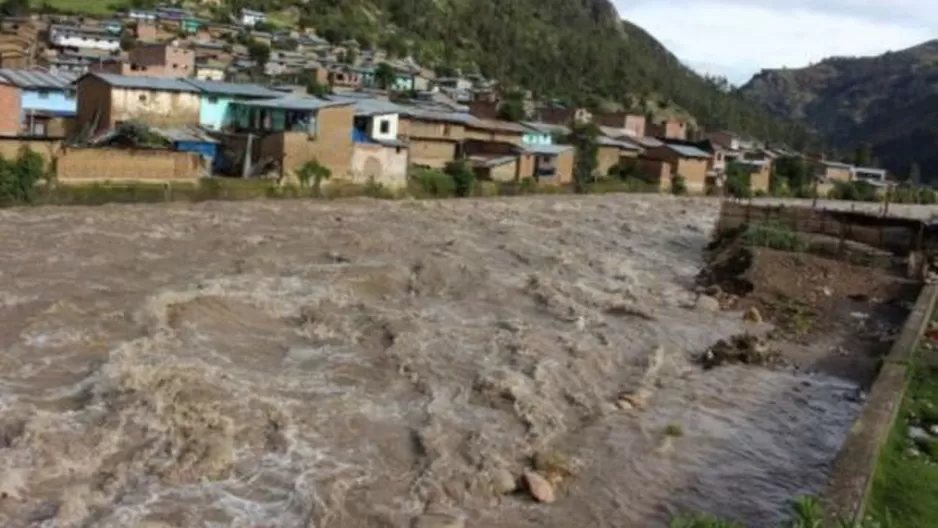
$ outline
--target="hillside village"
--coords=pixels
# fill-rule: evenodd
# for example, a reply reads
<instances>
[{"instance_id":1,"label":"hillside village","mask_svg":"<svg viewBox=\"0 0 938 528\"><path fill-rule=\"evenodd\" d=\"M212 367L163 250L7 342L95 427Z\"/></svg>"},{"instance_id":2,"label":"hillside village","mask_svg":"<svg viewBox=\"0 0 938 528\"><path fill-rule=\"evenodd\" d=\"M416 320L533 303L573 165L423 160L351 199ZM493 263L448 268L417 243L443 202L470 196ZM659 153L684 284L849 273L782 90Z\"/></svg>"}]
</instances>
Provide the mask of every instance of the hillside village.
<instances>
[{"instance_id":1,"label":"hillside village","mask_svg":"<svg viewBox=\"0 0 938 528\"><path fill-rule=\"evenodd\" d=\"M209 176L289 178L311 160L328 167L334 176L359 183L376 182L391 188L405 186L412 168L441 169L456 159L466 160L478 180L535 182L564 185L573 182L576 150L568 140L577 124L590 124L595 133L596 176L629 175L665 192L680 178L682 188L692 193L718 193L725 185L729 168L745 174L751 193L769 193L776 160L795 157L809 162L817 189L823 191L837 182L862 180L880 188L890 184L885 171L836 163L724 131L702 131L683 120L617 112L595 112L520 96L521 115L506 119L507 92L495 81L474 74L438 76L409 57L392 57L379 49L362 49L356 41L330 42L311 31L281 30L269 24L265 13L244 9L225 24L202 19L179 7L165 6L151 10L131 9L107 19L48 14L4 18L0 24L0 153L11 157L25 144L55 163L58 182L187 181Z\"/></svg>"}]
</instances>

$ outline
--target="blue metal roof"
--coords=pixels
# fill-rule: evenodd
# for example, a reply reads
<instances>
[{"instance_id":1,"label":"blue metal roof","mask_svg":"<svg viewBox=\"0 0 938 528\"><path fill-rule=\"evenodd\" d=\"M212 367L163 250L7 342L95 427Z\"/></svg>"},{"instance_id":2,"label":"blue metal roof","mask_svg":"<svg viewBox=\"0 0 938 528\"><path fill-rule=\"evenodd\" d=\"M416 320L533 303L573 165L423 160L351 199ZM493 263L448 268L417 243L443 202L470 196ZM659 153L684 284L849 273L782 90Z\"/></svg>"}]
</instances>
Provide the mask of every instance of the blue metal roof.
<instances>
[{"instance_id":1,"label":"blue metal roof","mask_svg":"<svg viewBox=\"0 0 938 528\"><path fill-rule=\"evenodd\" d=\"M95 72L86 74L77 80L76 83L81 81L85 76L94 76L99 78L111 86L121 88L162 91L168 91L198 93L199 91L196 87L181 79L149 77L135 77L104 73Z\"/></svg>"},{"instance_id":2,"label":"blue metal roof","mask_svg":"<svg viewBox=\"0 0 938 528\"><path fill-rule=\"evenodd\" d=\"M316 111L323 108L351 105L352 101L334 101L307 96L292 95L288 95L272 99L265 99L250 101L237 101L232 103L240 106L258 108L273 108L291 110Z\"/></svg>"},{"instance_id":3,"label":"blue metal roof","mask_svg":"<svg viewBox=\"0 0 938 528\"><path fill-rule=\"evenodd\" d=\"M43 70L13 69L11 68L0 68L0 76L11 84L18 87L27 89L32 88L65 89L77 78L76 74L68 72L54 73Z\"/></svg>"},{"instance_id":4,"label":"blue metal roof","mask_svg":"<svg viewBox=\"0 0 938 528\"><path fill-rule=\"evenodd\" d=\"M208 94L218 94L249 97L270 98L281 97L283 93L254 84L247 84L191 79L185 79L183 82L190 84L202 92Z\"/></svg>"}]
</instances>

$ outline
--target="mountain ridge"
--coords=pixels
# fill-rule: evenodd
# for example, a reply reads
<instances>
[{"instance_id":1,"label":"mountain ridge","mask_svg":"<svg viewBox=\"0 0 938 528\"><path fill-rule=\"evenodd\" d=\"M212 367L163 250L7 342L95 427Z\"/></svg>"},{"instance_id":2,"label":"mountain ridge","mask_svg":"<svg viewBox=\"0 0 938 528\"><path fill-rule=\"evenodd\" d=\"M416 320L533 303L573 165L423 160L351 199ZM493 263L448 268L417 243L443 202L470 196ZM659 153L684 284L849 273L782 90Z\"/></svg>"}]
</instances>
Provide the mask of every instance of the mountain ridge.
<instances>
[{"instance_id":1,"label":"mountain ridge","mask_svg":"<svg viewBox=\"0 0 938 528\"><path fill-rule=\"evenodd\" d=\"M930 152L938 142L938 38L905 49L868 57L831 57L804 68L763 70L739 89L747 98L760 104L775 115L792 117L830 140L828 148L850 151L868 145L883 166L898 175L906 175L912 163L919 163L924 173L938 175L938 153Z\"/></svg>"}]
</instances>

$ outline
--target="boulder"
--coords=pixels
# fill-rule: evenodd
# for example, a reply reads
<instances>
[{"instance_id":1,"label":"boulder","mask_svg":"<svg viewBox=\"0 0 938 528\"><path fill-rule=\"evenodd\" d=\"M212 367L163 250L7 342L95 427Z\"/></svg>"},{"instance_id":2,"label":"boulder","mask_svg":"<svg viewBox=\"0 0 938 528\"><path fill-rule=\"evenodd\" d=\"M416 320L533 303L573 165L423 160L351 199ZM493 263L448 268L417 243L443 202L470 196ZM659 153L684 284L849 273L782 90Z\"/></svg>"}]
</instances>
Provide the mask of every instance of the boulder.
<instances>
[{"instance_id":1,"label":"boulder","mask_svg":"<svg viewBox=\"0 0 938 528\"><path fill-rule=\"evenodd\" d=\"M540 502L548 504L555 502L556 499L553 487L548 480L538 473L533 471L527 471L524 475L528 490L534 499Z\"/></svg>"},{"instance_id":2,"label":"boulder","mask_svg":"<svg viewBox=\"0 0 938 528\"><path fill-rule=\"evenodd\" d=\"M744 321L756 324L760 324L764 322L763 318L759 310L755 307L751 307L745 312L743 317Z\"/></svg>"},{"instance_id":3,"label":"boulder","mask_svg":"<svg viewBox=\"0 0 938 528\"><path fill-rule=\"evenodd\" d=\"M514 492L517 488L517 481L512 473L506 469L501 468L494 471L492 475L492 484L493 488L497 494L504 495Z\"/></svg>"},{"instance_id":4,"label":"boulder","mask_svg":"<svg viewBox=\"0 0 938 528\"><path fill-rule=\"evenodd\" d=\"M700 295L695 304L696 308L700 310L714 312L720 311L721 307L719 300L714 297L706 295Z\"/></svg>"}]
</instances>

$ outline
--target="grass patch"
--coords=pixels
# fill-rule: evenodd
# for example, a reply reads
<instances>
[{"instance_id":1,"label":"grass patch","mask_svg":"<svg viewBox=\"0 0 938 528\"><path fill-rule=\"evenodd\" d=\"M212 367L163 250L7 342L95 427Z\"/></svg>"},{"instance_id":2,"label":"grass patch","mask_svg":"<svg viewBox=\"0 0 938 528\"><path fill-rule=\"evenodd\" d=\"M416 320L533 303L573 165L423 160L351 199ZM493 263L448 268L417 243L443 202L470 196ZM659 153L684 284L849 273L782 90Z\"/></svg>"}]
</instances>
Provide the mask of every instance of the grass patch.
<instances>
[{"instance_id":1,"label":"grass patch","mask_svg":"<svg viewBox=\"0 0 938 528\"><path fill-rule=\"evenodd\" d=\"M901 410L888 440L881 453L867 510L875 517L889 516L896 526L923 528L938 528L938 439L909 439L909 428L914 425L925 429L938 423L938 371L919 364L911 364L911 379Z\"/></svg>"},{"instance_id":2,"label":"grass patch","mask_svg":"<svg viewBox=\"0 0 938 528\"><path fill-rule=\"evenodd\" d=\"M34 9L39 9L46 5L58 11L79 14L83 14L103 16L113 16L116 11L126 7L126 2L119 0L32 0L29 5Z\"/></svg>"},{"instance_id":3,"label":"grass patch","mask_svg":"<svg viewBox=\"0 0 938 528\"><path fill-rule=\"evenodd\" d=\"M778 223L770 222L758 224L749 224L743 233L741 239L744 244L754 246L766 247L778 250L794 252L800 252L806 250L808 245L804 239L796 232L787 226Z\"/></svg>"}]
</instances>

